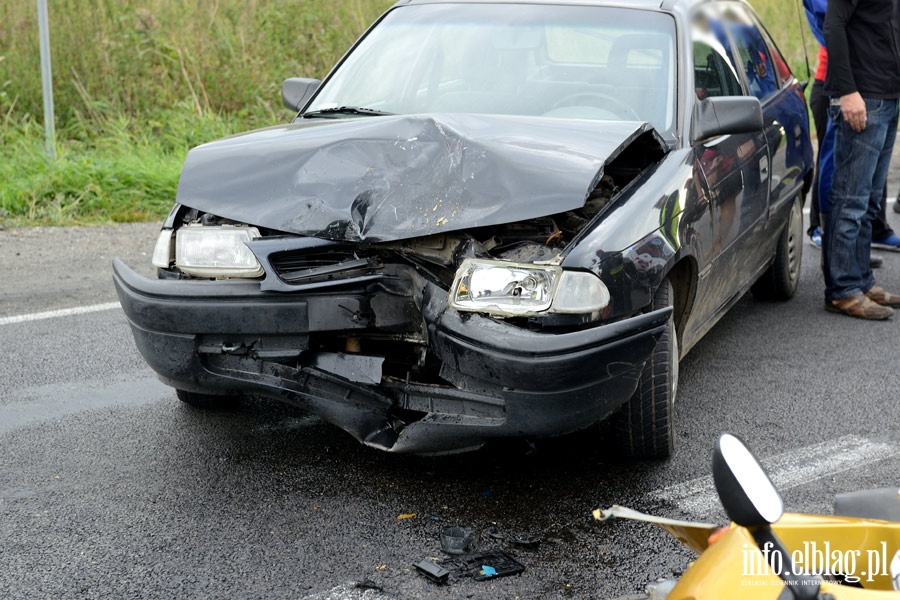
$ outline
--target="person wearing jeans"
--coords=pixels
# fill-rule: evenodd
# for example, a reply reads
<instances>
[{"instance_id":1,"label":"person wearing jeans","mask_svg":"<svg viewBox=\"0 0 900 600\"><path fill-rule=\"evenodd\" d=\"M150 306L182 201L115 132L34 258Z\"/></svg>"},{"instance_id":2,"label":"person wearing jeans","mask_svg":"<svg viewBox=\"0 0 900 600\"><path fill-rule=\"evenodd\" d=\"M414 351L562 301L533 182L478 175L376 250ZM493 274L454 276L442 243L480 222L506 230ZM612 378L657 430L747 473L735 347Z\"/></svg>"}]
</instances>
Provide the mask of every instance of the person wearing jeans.
<instances>
[{"instance_id":1,"label":"person wearing jeans","mask_svg":"<svg viewBox=\"0 0 900 600\"><path fill-rule=\"evenodd\" d=\"M824 23L824 38L829 52L825 91L830 98L829 117L834 129L834 166L827 213L823 213L823 270L825 278L825 310L865 319L885 320L893 315L893 307L900 307L900 298L876 285L869 262L873 220L879 211L897 129L900 88L900 0L828 0Z\"/></svg>"},{"instance_id":2,"label":"person wearing jeans","mask_svg":"<svg viewBox=\"0 0 900 600\"><path fill-rule=\"evenodd\" d=\"M818 248L822 245L821 241L822 231L820 217L820 207L824 206L827 213L828 198L833 172L833 148L834 138L833 127L828 118L829 98L823 93L825 66L827 62L827 51L820 46L819 65L810 95L809 103L817 136L817 148L815 174L811 194L809 225L807 231L811 244ZM887 222L886 210L887 196L887 184L882 191L881 207L872 224L872 248L900 251L900 239ZM880 266L883 260L879 257L871 254L870 263L873 268ZM820 71L822 79L818 79Z\"/></svg>"},{"instance_id":3,"label":"person wearing jeans","mask_svg":"<svg viewBox=\"0 0 900 600\"><path fill-rule=\"evenodd\" d=\"M888 318L893 311L885 306L871 307L859 314L845 308L858 302L846 302L861 296L880 304L874 296L880 289L875 283L869 259L872 235L872 224L878 215L897 128L898 116L898 99L865 99L864 128L857 132L843 117L840 101L829 106L829 117L834 125L834 171L829 198L829 211L825 214L823 235L824 271L826 290L826 309L867 318ZM900 306L900 298L881 291L889 296L888 306Z\"/></svg>"},{"instance_id":4,"label":"person wearing jeans","mask_svg":"<svg viewBox=\"0 0 900 600\"><path fill-rule=\"evenodd\" d=\"M828 118L829 99L824 92L827 69L827 52L823 33L824 19L827 7L827 0L802 0L810 30L819 44L818 61L809 97L809 105L817 136L817 147L815 172L811 194L809 225L807 232L812 245L821 249L822 241L822 230L819 216L820 205L824 205L827 213L827 197L833 171L832 150L834 138ZM900 237L891 229L886 216L887 186L885 186L881 209L872 226L873 248L900 251ZM873 268L881 265L882 257L871 255L870 262ZM899 201L895 206L895 211L900 205Z\"/></svg>"}]
</instances>

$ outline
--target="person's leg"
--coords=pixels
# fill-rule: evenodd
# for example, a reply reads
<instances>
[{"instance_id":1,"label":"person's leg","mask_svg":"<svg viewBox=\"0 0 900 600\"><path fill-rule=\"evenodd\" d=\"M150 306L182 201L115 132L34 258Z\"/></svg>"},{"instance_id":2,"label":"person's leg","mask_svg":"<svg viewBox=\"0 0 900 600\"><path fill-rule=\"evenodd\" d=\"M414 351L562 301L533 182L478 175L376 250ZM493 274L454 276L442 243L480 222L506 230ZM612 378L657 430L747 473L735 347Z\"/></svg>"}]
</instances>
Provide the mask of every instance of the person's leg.
<instances>
[{"instance_id":1,"label":"person's leg","mask_svg":"<svg viewBox=\"0 0 900 600\"><path fill-rule=\"evenodd\" d=\"M834 158L835 128L836 124L829 118L826 123L825 132L820 145L818 157L818 174L817 178L818 188L818 202L820 213L825 213L829 212L829 198L831 190L834 173Z\"/></svg>"},{"instance_id":2,"label":"person's leg","mask_svg":"<svg viewBox=\"0 0 900 600\"><path fill-rule=\"evenodd\" d=\"M881 205L877 215L876 215L872 225L872 237L873 241L884 239L894 232L887 223L885 210L887 197L887 184L884 185Z\"/></svg>"},{"instance_id":3,"label":"person's leg","mask_svg":"<svg viewBox=\"0 0 900 600\"><path fill-rule=\"evenodd\" d=\"M823 93L824 82L817 79L813 82L810 94L809 105L813 118L817 139L816 163L811 194L809 227L807 231L808 235L812 236L815 230L820 228L819 207L819 159L821 155L822 143L826 133L828 118L828 97Z\"/></svg>"},{"instance_id":4,"label":"person's leg","mask_svg":"<svg viewBox=\"0 0 900 600\"><path fill-rule=\"evenodd\" d=\"M828 196L828 216L825 221L825 233L823 243L826 302L848 298L870 289L874 282L869 264L872 220L877 213L896 131L897 117L897 101L866 100L868 118L866 127L861 133L854 132L842 118L839 106L830 107L829 115L834 131L834 171Z\"/></svg>"},{"instance_id":5,"label":"person's leg","mask_svg":"<svg viewBox=\"0 0 900 600\"><path fill-rule=\"evenodd\" d=\"M871 112L867 101L867 129L871 125L880 129L883 122L884 132L884 138L873 175L871 192L867 212L868 232L865 228L865 222L861 230L861 237L867 233L868 239L860 239L858 243L859 252L858 257L864 284L862 289L865 293L875 285L874 277L870 265L869 257L872 245L874 224L881 218L885 217L884 209L885 205L888 172L896 135L898 116L898 101L882 101L879 105L879 110ZM883 227L893 234L886 222ZM863 251L862 247L863 243L866 247Z\"/></svg>"},{"instance_id":6,"label":"person's leg","mask_svg":"<svg viewBox=\"0 0 900 600\"><path fill-rule=\"evenodd\" d=\"M896 251L900 251L900 239L887 222L886 211L887 197L887 185L885 184L881 201L880 209L873 222L872 229L872 247L877 248Z\"/></svg>"},{"instance_id":7,"label":"person's leg","mask_svg":"<svg viewBox=\"0 0 900 600\"><path fill-rule=\"evenodd\" d=\"M829 198L833 175L834 142L835 132L835 123L829 118L826 122L826 126L820 145L817 160L817 167L818 201L822 234L821 239L821 248L823 252L820 258L820 265L825 279L826 291L829 287L829 275L826 269L826 256L830 250L826 247L826 240L828 229L828 216L830 211Z\"/></svg>"}]
</instances>

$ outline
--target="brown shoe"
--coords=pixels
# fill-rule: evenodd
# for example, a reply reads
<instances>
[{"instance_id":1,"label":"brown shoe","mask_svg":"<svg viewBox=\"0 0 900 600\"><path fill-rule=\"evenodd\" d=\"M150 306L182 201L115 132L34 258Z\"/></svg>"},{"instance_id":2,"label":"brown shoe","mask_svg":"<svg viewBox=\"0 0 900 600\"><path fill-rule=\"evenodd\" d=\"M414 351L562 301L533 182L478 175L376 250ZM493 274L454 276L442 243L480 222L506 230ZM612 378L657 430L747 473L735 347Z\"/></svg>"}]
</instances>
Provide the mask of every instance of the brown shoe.
<instances>
[{"instance_id":1,"label":"brown shoe","mask_svg":"<svg viewBox=\"0 0 900 600\"><path fill-rule=\"evenodd\" d=\"M864 294L872 301L880 305L895 308L900 308L900 296L892 294L886 291L879 285L875 285Z\"/></svg>"},{"instance_id":2,"label":"brown shoe","mask_svg":"<svg viewBox=\"0 0 900 600\"><path fill-rule=\"evenodd\" d=\"M878 304L870 299L864 294L860 292L853 296L836 300L825 302L825 309L830 312L838 313L869 320L884 320L890 318L894 312L892 308Z\"/></svg>"}]
</instances>

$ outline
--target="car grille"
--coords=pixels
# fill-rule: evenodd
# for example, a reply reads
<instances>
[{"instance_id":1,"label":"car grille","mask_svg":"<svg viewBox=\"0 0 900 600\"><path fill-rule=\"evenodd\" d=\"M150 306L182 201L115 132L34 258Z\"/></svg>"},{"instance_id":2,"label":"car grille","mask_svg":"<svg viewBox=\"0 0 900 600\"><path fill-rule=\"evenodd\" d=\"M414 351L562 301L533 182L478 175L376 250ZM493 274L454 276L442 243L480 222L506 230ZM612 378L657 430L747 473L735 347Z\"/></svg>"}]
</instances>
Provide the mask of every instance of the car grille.
<instances>
[{"instance_id":1,"label":"car grille","mask_svg":"<svg viewBox=\"0 0 900 600\"><path fill-rule=\"evenodd\" d=\"M285 282L296 285L300 285L349 279L375 274L381 271L383 265L379 257L361 257L352 249L329 248L321 251L292 251L275 253L270 256L270 262L278 277Z\"/></svg>"}]
</instances>

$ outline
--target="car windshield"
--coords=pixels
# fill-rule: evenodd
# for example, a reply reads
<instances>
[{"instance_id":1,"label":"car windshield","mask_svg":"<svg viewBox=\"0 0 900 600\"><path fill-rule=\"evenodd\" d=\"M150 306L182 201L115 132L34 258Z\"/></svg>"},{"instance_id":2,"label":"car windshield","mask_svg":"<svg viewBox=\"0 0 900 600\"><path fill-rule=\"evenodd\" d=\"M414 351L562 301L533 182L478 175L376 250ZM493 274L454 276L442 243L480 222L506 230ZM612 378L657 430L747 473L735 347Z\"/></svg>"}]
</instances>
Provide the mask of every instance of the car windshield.
<instances>
[{"instance_id":1,"label":"car windshield","mask_svg":"<svg viewBox=\"0 0 900 600\"><path fill-rule=\"evenodd\" d=\"M649 121L660 133L674 128L675 96L674 20L666 14L634 9L584 6L485 4L420 4L395 8L367 35L325 83L305 114L323 116L454 112L612 120Z\"/></svg>"}]
</instances>

